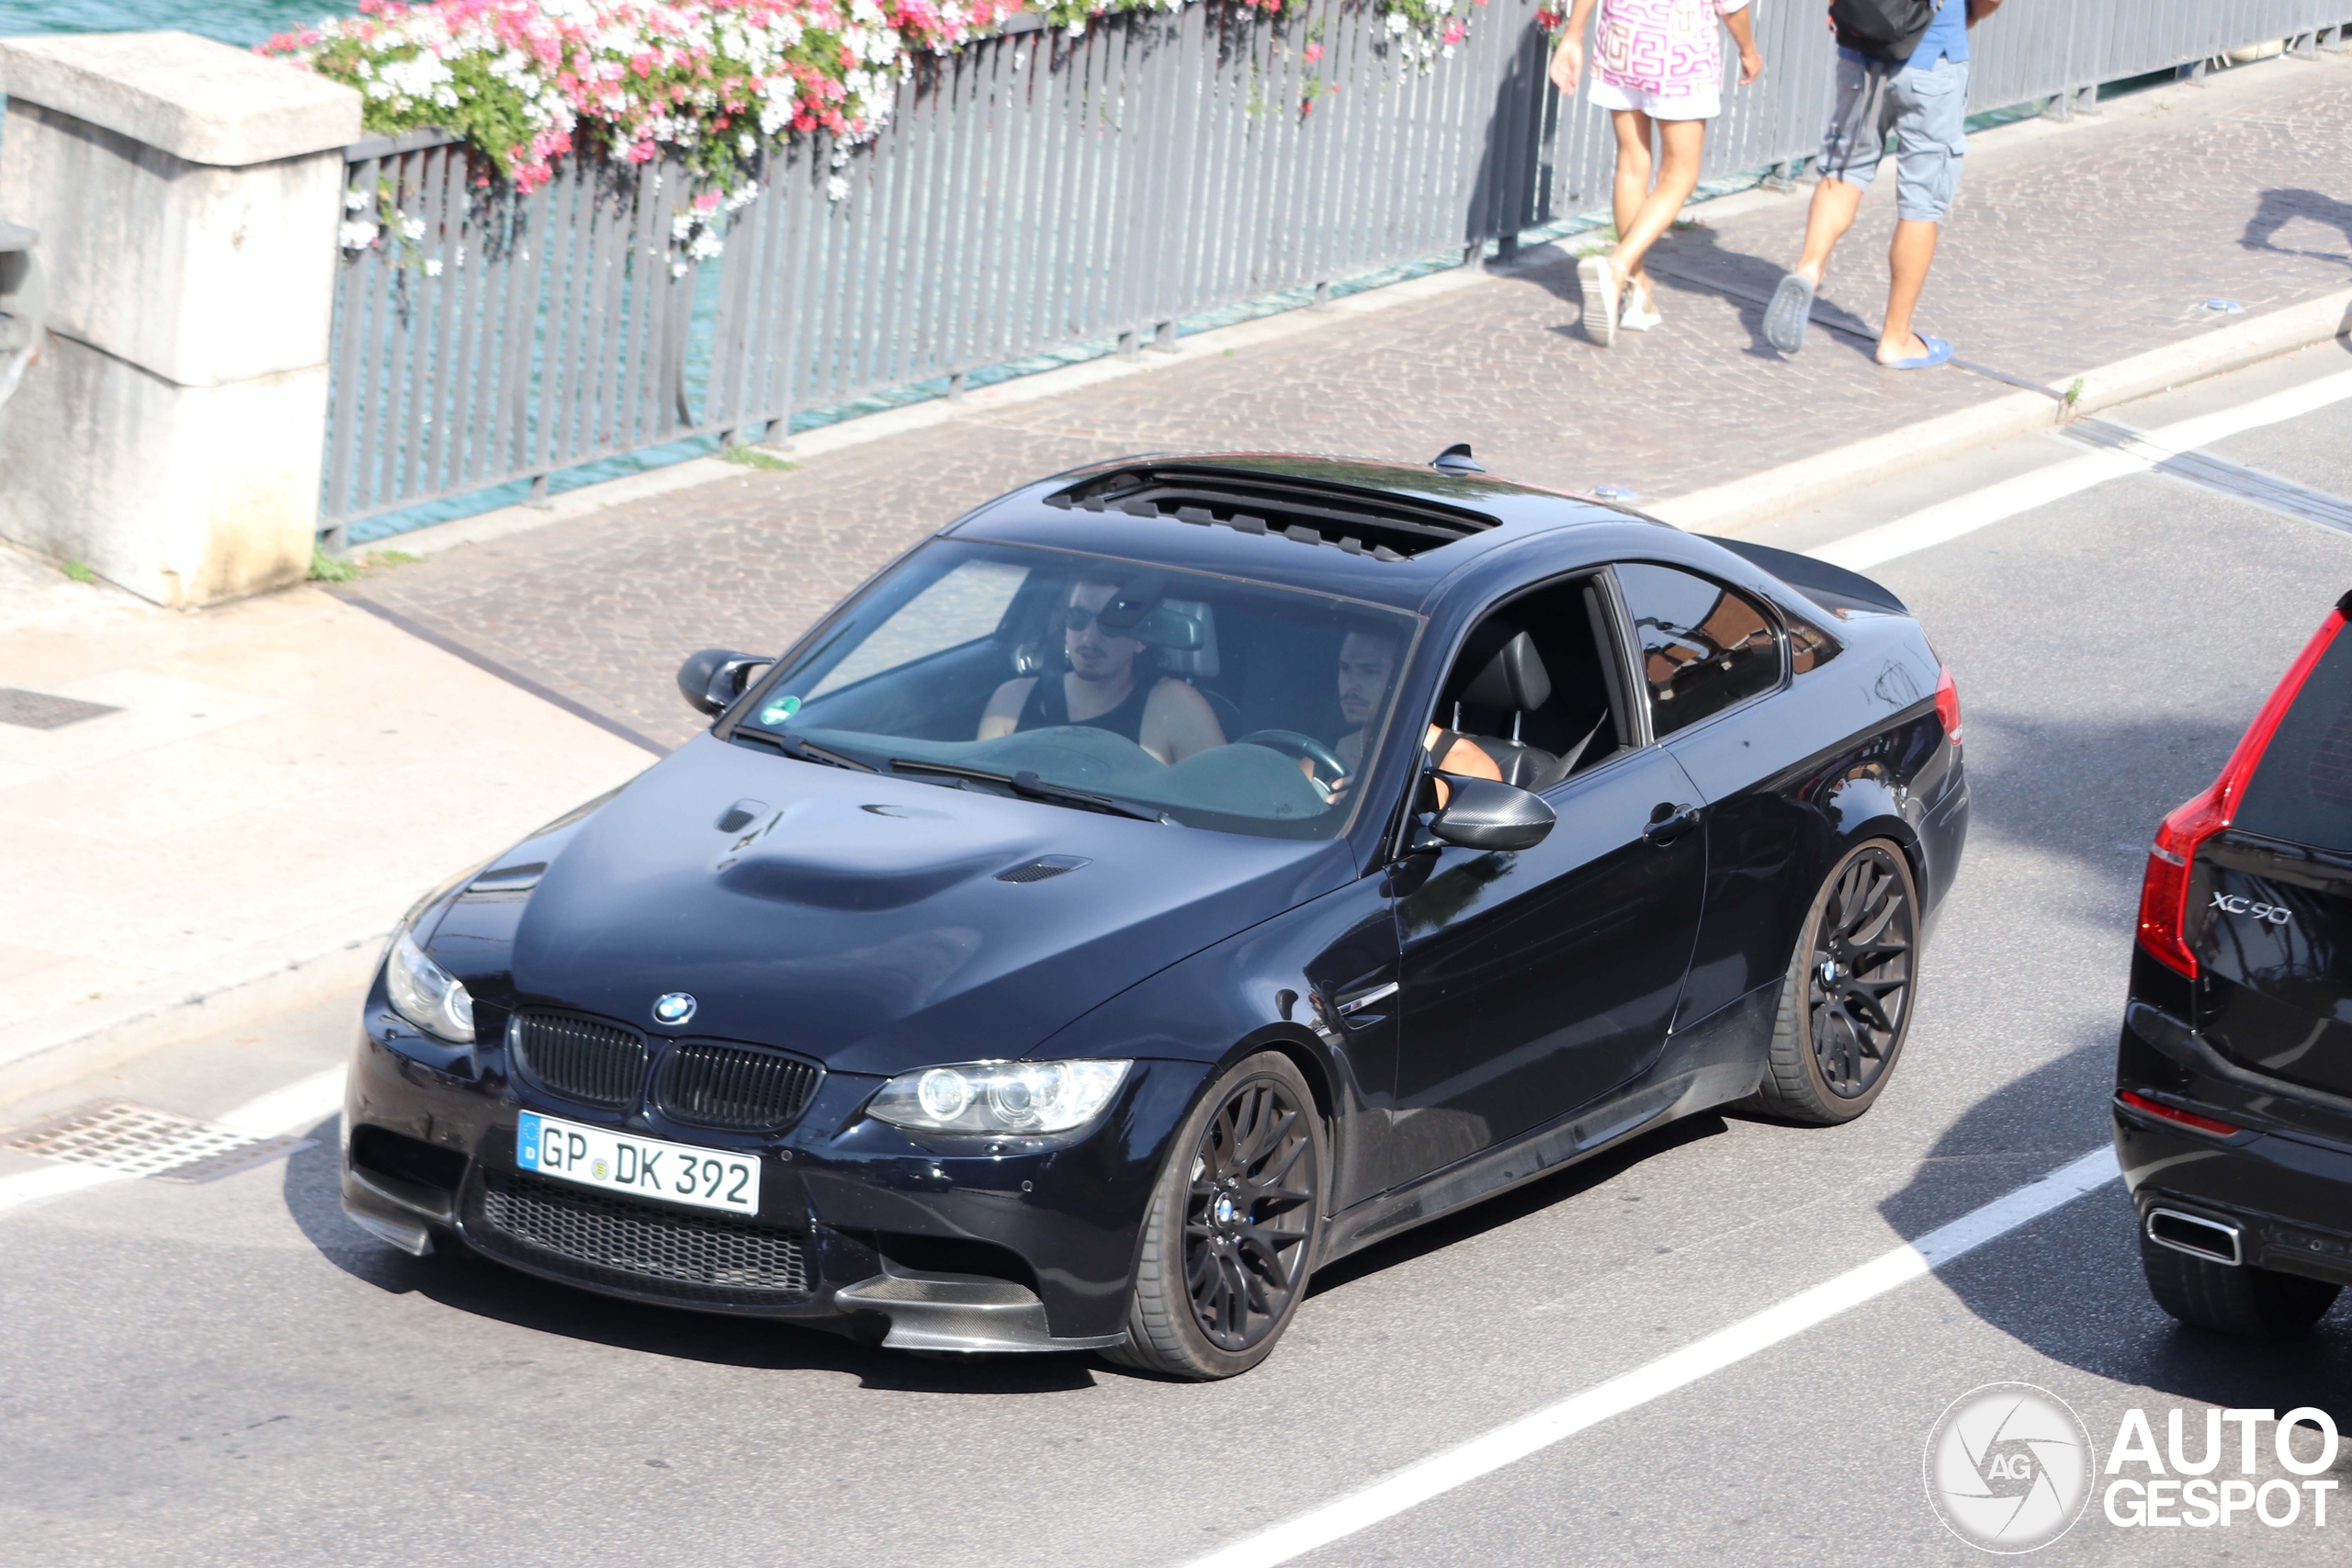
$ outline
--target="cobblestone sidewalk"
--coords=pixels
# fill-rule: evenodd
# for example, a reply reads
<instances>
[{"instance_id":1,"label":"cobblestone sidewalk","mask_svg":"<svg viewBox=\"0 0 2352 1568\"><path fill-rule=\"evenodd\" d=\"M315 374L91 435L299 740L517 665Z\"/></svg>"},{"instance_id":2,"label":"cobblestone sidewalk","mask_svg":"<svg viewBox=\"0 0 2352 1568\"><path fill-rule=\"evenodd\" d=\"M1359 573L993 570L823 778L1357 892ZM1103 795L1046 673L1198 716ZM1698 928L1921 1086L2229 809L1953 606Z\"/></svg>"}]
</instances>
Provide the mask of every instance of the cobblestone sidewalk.
<instances>
[{"instance_id":1,"label":"cobblestone sidewalk","mask_svg":"<svg viewBox=\"0 0 2352 1568\"><path fill-rule=\"evenodd\" d=\"M675 743L699 728L671 685L679 658L704 645L775 649L883 562L977 502L1055 468L1132 450L1291 448L1422 458L1464 438L1495 472L1563 489L1621 484L1646 502L1700 489L2007 394L2014 389L1955 368L1905 376L1877 369L1862 339L1818 330L1802 355L1784 359L1763 343L1758 305L1797 247L1805 192L1679 231L1655 255L1666 326L1601 352L1579 333L1572 264L1555 250L1469 288L1294 337L832 453L795 472L762 474L676 492L371 576L348 590L654 739ZM2228 321L2202 302L2225 297L2254 314L2346 286L2352 261L2352 61L2274 61L2117 105L2097 121L1997 132L1973 155L1921 310L1921 328L1951 339L1966 360L2047 384ZM1881 308L1892 173L1872 192L1824 292L1823 313L1869 333Z\"/></svg>"}]
</instances>

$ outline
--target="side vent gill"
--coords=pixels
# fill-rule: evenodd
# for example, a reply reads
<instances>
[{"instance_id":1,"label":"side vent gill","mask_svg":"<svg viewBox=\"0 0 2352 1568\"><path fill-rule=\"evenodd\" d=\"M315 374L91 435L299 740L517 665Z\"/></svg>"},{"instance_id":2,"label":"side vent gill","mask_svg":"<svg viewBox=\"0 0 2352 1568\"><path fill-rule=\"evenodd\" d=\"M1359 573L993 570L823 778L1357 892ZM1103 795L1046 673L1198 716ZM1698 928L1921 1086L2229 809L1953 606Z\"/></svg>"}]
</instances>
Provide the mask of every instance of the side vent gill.
<instances>
[{"instance_id":1,"label":"side vent gill","mask_svg":"<svg viewBox=\"0 0 2352 1568\"><path fill-rule=\"evenodd\" d=\"M1170 463L1124 468L1096 476L1045 500L1058 508L1228 527L1245 534L1283 536L1299 544L1327 546L1385 561L1398 561L1496 527L1493 516L1421 499L1277 474Z\"/></svg>"},{"instance_id":2,"label":"side vent gill","mask_svg":"<svg viewBox=\"0 0 2352 1568\"><path fill-rule=\"evenodd\" d=\"M1023 884L1038 882L1059 876L1091 863L1090 858L1066 855L1048 855L1036 858L997 874L996 880L1012 884Z\"/></svg>"}]
</instances>

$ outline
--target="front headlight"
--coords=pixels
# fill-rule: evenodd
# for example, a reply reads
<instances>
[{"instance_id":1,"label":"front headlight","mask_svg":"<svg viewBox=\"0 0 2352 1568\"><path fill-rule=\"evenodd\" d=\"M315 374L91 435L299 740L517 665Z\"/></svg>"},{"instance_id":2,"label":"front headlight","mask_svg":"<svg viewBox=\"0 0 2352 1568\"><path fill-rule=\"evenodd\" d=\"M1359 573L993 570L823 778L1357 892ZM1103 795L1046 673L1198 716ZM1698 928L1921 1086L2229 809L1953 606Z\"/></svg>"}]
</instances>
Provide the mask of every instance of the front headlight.
<instances>
[{"instance_id":1,"label":"front headlight","mask_svg":"<svg viewBox=\"0 0 2352 1568\"><path fill-rule=\"evenodd\" d=\"M1064 1060L1039 1062L985 1062L931 1067L890 1079L868 1105L868 1114L879 1121L915 1130L980 1134L1048 1134L1068 1132L1085 1126L1102 1113L1123 1082L1132 1063L1125 1060Z\"/></svg>"},{"instance_id":2,"label":"front headlight","mask_svg":"<svg viewBox=\"0 0 2352 1568\"><path fill-rule=\"evenodd\" d=\"M407 1021L430 1035L459 1044L474 1042L473 1001L465 986L426 956L404 927L392 943L386 958L386 986L392 1007Z\"/></svg>"}]
</instances>

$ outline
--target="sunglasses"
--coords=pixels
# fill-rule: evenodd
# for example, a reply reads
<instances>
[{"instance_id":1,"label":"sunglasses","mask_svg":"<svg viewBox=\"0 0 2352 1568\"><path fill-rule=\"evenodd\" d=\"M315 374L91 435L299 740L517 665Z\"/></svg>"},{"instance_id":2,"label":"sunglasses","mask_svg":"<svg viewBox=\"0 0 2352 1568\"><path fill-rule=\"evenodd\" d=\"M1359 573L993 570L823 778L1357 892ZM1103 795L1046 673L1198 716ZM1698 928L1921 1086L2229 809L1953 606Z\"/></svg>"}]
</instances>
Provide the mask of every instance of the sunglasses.
<instances>
[{"instance_id":1,"label":"sunglasses","mask_svg":"<svg viewBox=\"0 0 2352 1568\"><path fill-rule=\"evenodd\" d=\"M1065 607L1059 614L1059 624L1069 632L1080 635L1100 623L1100 615L1098 612L1073 605ZM1105 636L1126 637L1131 633L1102 623L1101 629Z\"/></svg>"}]
</instances>

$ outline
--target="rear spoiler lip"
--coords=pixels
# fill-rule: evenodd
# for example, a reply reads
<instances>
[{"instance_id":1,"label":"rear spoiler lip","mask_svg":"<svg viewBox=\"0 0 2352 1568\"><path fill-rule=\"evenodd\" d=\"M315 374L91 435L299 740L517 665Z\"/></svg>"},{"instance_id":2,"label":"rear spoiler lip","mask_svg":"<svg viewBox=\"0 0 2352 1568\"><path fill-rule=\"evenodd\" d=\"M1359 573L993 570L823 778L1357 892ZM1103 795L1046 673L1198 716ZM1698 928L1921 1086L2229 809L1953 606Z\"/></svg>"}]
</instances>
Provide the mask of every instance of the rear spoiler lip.
<instances>
[{"instance_id":1,"label":"rear spoiler lip","mask_svg":"<svg viewBox=\"0 0 2352 1568\"><path fill-rule=\"evenodd\" d=\"M1710 542L1729 550L1803 592L1824 601L1827 607L1852 606L1911 616L1908 607L1886 587L1859 573L1810 556L1747 540L1702 535Z\"/></svg>"}]
</instances>

